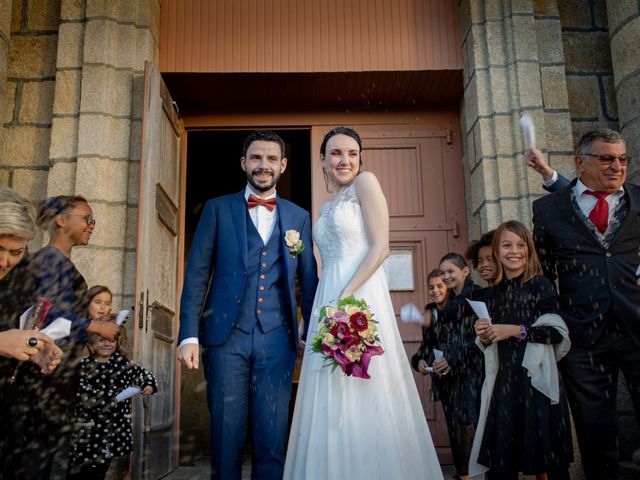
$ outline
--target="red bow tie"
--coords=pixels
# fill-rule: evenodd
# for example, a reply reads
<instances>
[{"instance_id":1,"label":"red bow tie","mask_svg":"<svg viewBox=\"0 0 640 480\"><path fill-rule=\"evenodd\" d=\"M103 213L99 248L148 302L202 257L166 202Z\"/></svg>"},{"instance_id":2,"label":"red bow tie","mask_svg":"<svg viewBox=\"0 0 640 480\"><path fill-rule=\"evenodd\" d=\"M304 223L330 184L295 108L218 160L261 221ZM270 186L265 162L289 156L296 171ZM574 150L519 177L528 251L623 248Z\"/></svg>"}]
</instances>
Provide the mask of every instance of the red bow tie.
<instances>
[{"instance_id":1,"label":"red bow tie","mask_svg":"<svg viewBox=\"0 0 640 480\"><path fill-rule=\"evenodd\" d=\"M276 206L276 198L274 197L267 199L263 199L256 196L252 194L250 194L247 200L247 204L249 209L262 205L270 211L274 210Z\"/></svg>"}]
</instances>

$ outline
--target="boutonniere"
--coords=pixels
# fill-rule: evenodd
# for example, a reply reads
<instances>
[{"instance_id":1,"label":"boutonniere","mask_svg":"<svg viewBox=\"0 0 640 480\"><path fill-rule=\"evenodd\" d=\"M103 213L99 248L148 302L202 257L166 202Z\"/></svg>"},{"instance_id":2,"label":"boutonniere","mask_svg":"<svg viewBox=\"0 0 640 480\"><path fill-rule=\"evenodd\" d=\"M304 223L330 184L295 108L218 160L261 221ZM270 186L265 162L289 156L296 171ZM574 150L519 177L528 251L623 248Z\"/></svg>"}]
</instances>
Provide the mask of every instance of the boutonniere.
<instances>
[{"instance_id":1,"label":"boutonniere","mask_svg":"<svg viewBox=\"0 0 640 480\"><path fill-rule=\"evenodd\" d=\"M303 251L305 247L303 243L300 239L300 233L295 230L289 230L285 232L285 242L291 256L295 257Z\"/></svg>"}]
</instances>

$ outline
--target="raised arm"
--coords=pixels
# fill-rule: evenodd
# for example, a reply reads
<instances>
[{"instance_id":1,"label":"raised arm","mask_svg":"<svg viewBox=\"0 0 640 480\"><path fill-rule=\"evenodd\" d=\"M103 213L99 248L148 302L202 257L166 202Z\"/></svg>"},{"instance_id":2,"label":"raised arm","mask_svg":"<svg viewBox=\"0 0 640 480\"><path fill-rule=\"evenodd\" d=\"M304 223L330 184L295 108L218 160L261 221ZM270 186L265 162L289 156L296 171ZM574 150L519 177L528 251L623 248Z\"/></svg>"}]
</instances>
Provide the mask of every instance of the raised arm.
<instances>
[{"instance_id":1,"label":"raised arm","mask_svg":"<svg viewBox=\"0 0 640 480\"><path fill-rule=\"evenodd\" d=\"M528 165L538 173L541 175L544 189L550 192L553 192L562 189L570 183L568 179L558 173L557 171L550 167L541 151L536 148L531 148L525 155L526 160Z\"/></svg>"},{"instance_id":2,"label":"raised arm","mask_svg":"<svg viewBox=\"0 0 640 480\"><path fill-rule=\"evenodd\" d=\"M369 244L369 250L352 277L342 291L340 298L348 297L364 284L382 264L389 254L389 216L387 203L379 183L374 174L369 172L362 172L356 179L355 183L357 195L360 201L366 232Z\"/></svg>"}]
</instances>

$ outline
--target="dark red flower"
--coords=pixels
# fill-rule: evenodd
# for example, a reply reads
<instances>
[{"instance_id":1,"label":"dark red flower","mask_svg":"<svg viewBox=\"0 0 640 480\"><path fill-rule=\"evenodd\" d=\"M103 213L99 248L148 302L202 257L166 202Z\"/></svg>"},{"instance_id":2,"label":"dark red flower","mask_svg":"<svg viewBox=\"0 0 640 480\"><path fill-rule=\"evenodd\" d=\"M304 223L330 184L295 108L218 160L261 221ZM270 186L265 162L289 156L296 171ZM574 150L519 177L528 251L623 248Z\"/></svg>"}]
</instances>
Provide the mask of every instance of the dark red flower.
<instances>
[{"instance_id":1,"label":"dark red flower","mask_svg":"<svg viewBox=\"0 0 640 480\"><path fill-rule=\"evenodd\" d=\"M368 326L368 322L367 318L365 314L361 312L355 312L350 317L350 323L351 327L357 330L358 332L367 330Z\"/></svg>"},{"instance_id":2,"label":"dark red flower","mask_svg":"<svg viewBox=\"0 0 640 480\"><path fill-rule=\"evenodd\" d=\"M337 324L333 326L330 330L330 332L334 337L338 339L342 339L346 336L350 335L350 328L348 324L340 322L337 323Z\"/></svg>"}]
</instances>

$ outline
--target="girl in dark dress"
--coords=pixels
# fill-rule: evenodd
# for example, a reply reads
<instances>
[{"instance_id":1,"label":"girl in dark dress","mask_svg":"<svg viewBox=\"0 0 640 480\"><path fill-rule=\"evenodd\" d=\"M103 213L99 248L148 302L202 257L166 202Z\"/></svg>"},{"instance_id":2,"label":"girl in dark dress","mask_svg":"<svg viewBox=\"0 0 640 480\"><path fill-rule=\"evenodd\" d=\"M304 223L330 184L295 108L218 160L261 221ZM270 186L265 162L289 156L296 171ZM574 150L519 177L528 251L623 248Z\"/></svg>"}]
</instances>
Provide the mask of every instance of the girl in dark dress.
<instances>
[{"instance_id":1,"label":"girl in dark dress","mask_svg":"<svg viewBox=\"0 0 640 480\"><path fill-rule=\"evenodd\" d=\"M430 302L424 306L429 325L428 327L422 327L422 341L418 350L412 357L411 362L412 366L415 370L423 375L429 374L428 365L434 361L433 349L437 347L437 332L439 329L439 322L438 322L440 311L444 308L447 297L447 288L442 278L443 272L437 268L428 273L427 280L428 293Z\"/></svg>"},{"instance_id":2,"label":"girl in dark dress","mask_svg":"<svg viewBox=\"0 0 640 480\"><path fill-rule=\"evenodd\" d=\"M492 286L495 282L497 273L492 251L492 241L495 231L493 230L483 234L478 241L472 241L465 253L465 256L482 279L486 282L488 286Z\"/></svg>"},{"instance_id":3,"label":"girl in dark dress","mask_svg":"<svg viewBox=\"0 0 640 480\"><path fill-rule=\"evenodd\" d=\"M497 229L492 246L498 272L496 285L487 289L485 299L492 319L478 319L475 329L480 341L487 347L492 343L497 346L497 372L494 385L489 397L483 399L489 406L482 438L475 442L480 445L478 463L489 468L488 476L492 480L517 479L519 472L542 479L569 479L568 467L572 459L572 446L568 410L561 384L553 375L548 383L555 394L549 396L534 385L525 355L529 345L556 345L568 351L566 326L560 317L554 314L558 312L557 295L554 285L543 276L531 235L523 224L510 220ZM560 348L550 349L553 369ZM489 358L487 358L487 378L489 379ZM554 404L550 397L556 396ZM544 320L552 318L554 323Z\"/></svg>"},{"instance_id":4,"label":"girl in dark dress","mask_svg":"<svg viewBox=\"0 0 640 480\"><path fill-rule=\"evenodd\" d=\"M111 341L95 333L88 335L87 344L90 355L82 359L80 366L79 388L76 396L75 413L69 480L96 479L104 479L112 459L129 455L133 448L131 418L131 400L116 401L115 397L127 387L136 386L140 388L142 395L150 395L158 391L155 379L149 371L129 361L124 354L126 346L126 329L121 325L117 338ZM107 287L95 286L89 290L89 315L93 317L107 315L111 301L111 292ZM115 323L115 315L110 315L108 321Z\"/></svg>"},{"instance_id":5,"label":"girl in dark dress","mask_svg":"<svg viewBox=\"0 0 640 480\"><path fill-rule=\"evenodd\" d=\"M433 362L434 377L433 382L443 406L457 475L462 479L468 478L469 458L479 412L480 392L483 376L483 359L480 351L475 344L475 334L473 328L473 316L465 299L470 299L481 290L469 277L470 269L462 254L450 253L441 258L440 269L443 273L443 278L448 290L448 299L440 315L441 319L436 333L437 339L437 348L443 351L443 360Z\"/></svg>"}]
</instances>

